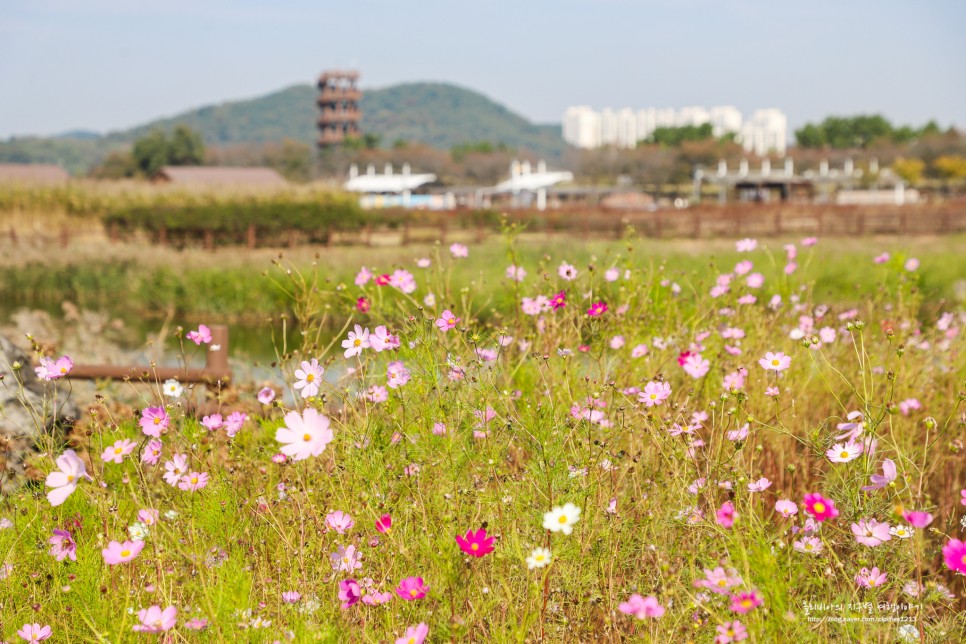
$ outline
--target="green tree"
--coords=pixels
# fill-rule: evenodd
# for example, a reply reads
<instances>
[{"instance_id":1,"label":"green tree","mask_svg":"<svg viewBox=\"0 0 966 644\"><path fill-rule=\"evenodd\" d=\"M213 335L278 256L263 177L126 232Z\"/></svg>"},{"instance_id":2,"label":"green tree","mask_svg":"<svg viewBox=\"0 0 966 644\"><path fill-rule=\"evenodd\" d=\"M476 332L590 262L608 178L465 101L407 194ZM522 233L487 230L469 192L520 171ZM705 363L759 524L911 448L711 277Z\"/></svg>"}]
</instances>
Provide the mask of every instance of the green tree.
<instances>
[{"instance_id":1,"label":"green tree","mask_svg":"<svg viewBox=\"0 0 966 644\"><path fill-rule=\"evenodd\" d=\"M90 174L93 178L104 179L117 179L133 177L137 175L139 170L138 164L130 152L112 152L98 165L91 170Z\"/></svg>"},{"instance_id":2,"label":"green tree","mask_svg":"<svg viewBox=\"0 0 966 644\"><path fill-rule=\"evenodd\" d=\"M156 173L162 167L168 164L168 153L169 147L167 138L163 130L158 128L136 141L132 149L132 155L141 174L150 177Z\"/></svg>"},{"instance_id":3,"label":"green tree","mask_svg":"<svg viewBox=\"0 0 966 644\"><path fill-rule=\"evenodd\" d=\"M199 165L203 163L205 158L205 146L199 133L184 125L179 125L174 130L168 146L167 157L167 165Z\"/></svg>"},{"instance_id":4,"label":"green tree","mask_svg":"<svg viewBox=\"0 0 966 644\"><path fill-rule=\"evenodd\" d=\"M821 125L816 125L810 123L795 131L795 137L798 146L802 148L818 149L826 146L827 142L824 130Z\"/></svg>"},{"instance_id":5,"label":"green tree","mask_svg":"<svg viewBox=\"0 0 966 644\"><path fill-rule=\"evenodd\" d=\"M699 126L690 125L679 127L659 127L655 129L647 139L645 143L663 145L669 147L678 147L686 141L701 141L713 139L713 128L709 122Z\"/></svg>"}]
</instances>

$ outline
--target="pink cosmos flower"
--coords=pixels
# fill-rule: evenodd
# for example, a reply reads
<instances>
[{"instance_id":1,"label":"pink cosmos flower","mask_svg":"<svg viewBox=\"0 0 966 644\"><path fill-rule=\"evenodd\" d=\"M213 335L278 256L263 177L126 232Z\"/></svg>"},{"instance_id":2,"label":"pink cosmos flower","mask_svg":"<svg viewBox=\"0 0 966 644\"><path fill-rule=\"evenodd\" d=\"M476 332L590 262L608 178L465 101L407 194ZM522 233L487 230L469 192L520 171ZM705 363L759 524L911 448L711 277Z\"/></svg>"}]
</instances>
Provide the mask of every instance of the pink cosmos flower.
<instances>
[{"instance_id":1,"label":"pink cosmos flower","mask_svg":"<svg viewBox=\"0 0 966 644\"><path fill-rule=\"evenodd\" d=\"M392 593L388 592L371 592L362 597L362 602L367 605L374 606L380 605L392 600Z\"/></svg>"},{"instance_id":2,"label":"pink cosmos flower","mask_svg":"<svg viewBox=\"0 0 966 644\"><path fill-rule=\"evenodd\" d=\"M334 530L339 534L344 534L354 526L354 521L351 516L340 510L329 513L326 517L326 523L328 527Z\"/></svg>"},{"instance_id":3,"label":"pink cosmos flower","mask_svg":"<svg viewBox=\"0 0 966 644\"><path fill-rule=\"evenodd\" d=\"M738 275L744 275L748 273L752 270L753 266L753 262L749 260L742 260L735 265L733 272Z\"/></svg>"},{"instance_id":4,"label":"pink cosmos flower","mask_svg":"<svg viewBox=\"0 0 966 644\"><path fill-rule=\"evenodd\" d=\"M735 246L737 252L751 252L757 248L757 240L750 238L746 238L736 242Z\"/></svg>"},{"instance_id":5,"label":"pink cosmos flower","mask_svg":"<svg viewBox=\"0 0 966 644\"><path fill-rule=\"evenodd\" d=\"M602 315L608 310L607 304L602 301L598 301L590 306L586 312L589 317L598 317Z\"/></svg>"},{"instance_id":6,"label":"pink cosmos flower","mask_svg":"<svg viewBox=\"0 0 966 644\"><path fill-rule=\"evenodd\" d=\"M743 592L731 595L731 600L730 611L740 614L745 614L757 607L762 605L763 601L760 595L755 589L750 592Z\"/></svg>"},{"instance_id":7,"label":"pink cosmos flower","mask_svg":"<svg viewBox=\"0 0 966 644\"><path fill-rule=\"evenodd\" d=\"M705 577L694 582L695 587L703 587L717 594L727 594L730 588L742 584L742 579L733 568L726 571L720 566L713 569L704 569Z\"/></svg>"},{"instance_id":8,"label":"pink cosmos flower","mask_svg":"<svg viewBox=\"0 0 966 644\"><path fill-rule=\"evenodd\" d=\"M850 439L847 443L837 443L825 453L831 463L847 463L859 457L863 451L863 445Z\"/></svg>"},{"instance_id":9,"label":"pink cosmos flower","mask_svg":"<svg viewBox=\"0 0 966 644\"><path fill-rule=\"evenodd\" d=\"M784 268L784 273L787 275L791 275L797 270L798 266L796 262L788 262Z\"/></svg>"},{"instance_id":10,"label":"pink cosmos flower","mask_svg":"<svg viewBox=\"0 0 966 644\"><path fill-rule=\"evenodd\" d=\"M759 364L766 370L772 370L778 372L782 371L790 367L791 358L780 352L775 353L771 352L766 352L765 357L759 360Z\"/></svg>"},{"instance_id":11,"label":"pink cosmos flower","mask_svg":"<svg viewBox=\"0 0 966 644\"><path fill-rule=\"evenodd\" d=\"M391 515L385 514L375 521L375 526L377 531L381 533L388 533L392 526L392 520Z\"/></svg>"},{"instance_id":12,"label":"pink cosmos flower","mask_svg":"<svg viewBox=\"0 0 966 644\"><path fill-rule=\"evenodd\" d=\"M660 604L655 596L651 596L643 597L638 594L632 594L627 602L619 603L618 610L622 613L635 616L637 619L654 618L661 618L665 613L665 607Z\"/></svg>"},{"instance_id":13,"label":"pink cosmos flower","mask_svg":"<svg viewBox=\"0 0 966 644\"><path fill-rule=\"evenodd\" d=\"M168 461L164 465L166 471L162 478L171 486L177 486L181 478L187 471L187 456L184 454L176 454Z\"/></svg>"},{"instance_id":14,"label":"pink cosmos flower","mask_svg":"<svg viewBox=\"0 0 966 644\"><path fill-rule=\"evenodd\" d=\"M310 406L301 415L294 411L288 412L284 417L285 425L276 430L275 440L283 444L280 449L282 453L296 461L304 460L310 456L319 456L333 439L333 432L329 427L330 423L329 419Z\"/></svg>"},{"instance_id":15,"label":"pink cosmos flower","mask_svg":"<svg viewBox=\"0 0 966 644\"><path fill-rule=\"evenodd\" d=\"M403 637L397 639L395 644L423 644L429 632L429 628L427 624L421 622L415 626L408 627Z\"/></svg>"},{"instance_id":16,"label":"pink cosmos flower","mask_svg":"<svg viewBox=\"0 0 966 644\"><path fill-rule=\"evenodd\" d=\"M934 517L929 513L921 511L904 511L902 514L903 519L915 528L920 529L927 527L933 521Z\"/></svg>"},{"instance_id":17,"label":"pink cosmos flower","mask_svg":"<svg viewBox=\"0 0 966 644\"><path fill-rule=\"evenodd\" d=\"M48 625L41 626L39 623L27 624L22 625L24 626L16 632L24 640L31 643L39 642L49 639L52 635L52 628Z\"/></svg>"},{"instance_id":18,"label":"pink cosmos flower","mask_svg":"<svg viewBox=\"0 0 966 644\"><path fill-rule=\"evenodd\" d=\"M201 424L209 431L215 431L221 428L224 424L224 420L221 414L217 414L205 415L202 419Z\"/></svg>"},{"instance_id":19,"label":"pink cosmos flower","mask_svg":"<svg viewBox=\"0 0 966 644\"><path fill-rule=\"evenodd\" d=\"M139 555L145 545L143 541L126 541L122 543L115 541L111 541L102 551L103 558L106 564L111 565L115 565L131 561Z\"/></svg>"},{"instance_id":20,"label":"pink cosmos flower","mask_svg":"<svg viewBox=\"0 0 966 644\"><path fill-rule=\"evenodd\" d=\"M338 599L342 602L341 609L347 609L358 602L361 597L361 590L357 581L353 579L339 581Z\"/></svg>"},{"instance_id":21,"label":"pink cosmos flower","mask_svg":"<svg viewBox=\"0 0 966 644\"><path fill-rule=\"evenodd\" d=\"M732 642L741 641L747 639L748 635L746 628L742 625L740 621L736 620L730 623L727 623L716 626L717 634L713 644L728 644Z\"/></svg>"},{"instance_id":22,"label":"pink cosmos flower","mask_svg":"<svg viewBox=\"0 0 966 644\"><path fill-rule=\"evenodd\" d=\"M578 273L577 269L573 265L563 262L558 268L558 275L562 278L567 281L572 281L577 277Z\"/></svg>"},{"instance_id":23,"label":"pink cosmos flower","mask_svg":"<svg viewBox=\"0 0 966 644\"><path fill-rule=\"evenodd\" d=\"M395 590L396 594L404 600L409 601L420 599L426 596L429 589L424 584L422 577L408 577L401 580L400 584Z\"/></svg>"},{"instance_id":24,"label":"pink cosmos flower","mask_svg":"<svg viewBox=\"0 0 966 644\"><path fill-rule=\"evenodd\" d=\"M919 260L916 258L911 258L906 261L904 265L904 269L908 272L913 272L917 270L920 264Z\"/></svg>"},{"instance_id":25,"label":"pink cosmos flower","mask_svg":"<svg viewBox=\"0 0 966 644\"><path fill-rule=\"evenodd\" d=\"M475 557L480 558L493 551L493 547L494 537L487 537L486 530L482 528L475 533L471 530L468 530L465 536L456 535L455 539L461 550L465 553Z\"/></svg>"},{"instance_id":26,"label":"pink cosmos flower","mask_svg":"<svg viewBox=\"0 0 966 644\"><path fill-rule=\"evenodd\" d=\"M771 386L765 389L765 395L772 397L777 397L780 393L780 389L776 386Z\"/></svg>"},{"instance_id":27,"label":"pink cosmos flower","mask_svg":"<svg viewBox=\"0 0 966 644\"><path fill-rule=\"evenodd\" d=\"M363 266L357 274L355 278L354 283L358 286L363 286L371 280L373 276L372 272Z\"/></svg>"},{"instance_id":28,"label":"pink cosmos flower","mask_svg":"<svg viewBox=\"0 0 966 644\"><path fill-rule=\"evenodd\" d=\"M435 323L438 328L442 331L445 332L456 327L461 320L461 318L455 316L450 309L445 309Z\"/></svg>"},{"instance_id":29,"label":"pink cosmos flower","mask_svg":"<svg viewBox=\"0 0 966 644\"><path fill-rule=\"evenodd\" d=\"M882 572L876 566L871 569L863 567L855 577L855 581L858 586L864 588L871 588L883 585L887 581L887 577L886 573Z\"/></svg>"},{"instance_id":30,"label":"pink cosmos flower","mask_svg":"<svg viewBox=\"0 0 966 644\"><path fill-rule=\"evenodd\" d=\"M391 280L391 276L388 274L383 274L375 277L376 284L379 286L385 286L389 284Z\"/></svg>"},{"instance_id":31,"label":"pink cosmos flower","mask_svg":"<svg viewBox=\"0 0 966 644\"><path fill-rule=\"evenodd\" d=\"M270 387L264 387L258 392L257 397L258 402L264 405L270 405L274 400L276 396L276 393L274 389Z\"/></svg>"},{"instance_id":32,"label":"pink cosmos flower","mask_svg":"<svg viewBox=\"0 0 966 644\"><path fill-rule=\"evenodd\" d=\"M281 594L281 597L284 603L293 604L297 603L301 598L301 594L296 591L286 591Z\"/></svg>"},{"instance_id":33,"label":"pink cosmos flower","mask_svg":"<svg viewBox=\"0 0 966 644\"><path fill-rule=\"evenodd\" d=\"M832 499L825 498L820 494L814 493L804 494L803 503L806 511L819 522L835 518L839 513Z\"/></svg>"},{"instance_id":34,"label":"pink cosmos flower","mask_svg":"<svg viewBox=\"0 0 966 644\"><path fill-rule=\"evenodd\" d=\"M102 460L106 463L115 463L119 464L123 461L124 457L132 453L138 444L128 439L122 439L117 441L111 446L105 449L101 456Z\"/></svg>"},{"instance_id":35,"label":"pink cosmos flower","mask_svg":"<svg viewBox=\"0 0 966 644\"><path fill-rule=\"evenodd\" d=\"M887 251L877 256L873 260L875 264L882 264L890 260L890 255Z\"/></svg>"},{"instance_id":36,"label":"pink cosmos flower","mask_svg":"<svg viewBox=\"0 0 966 644\"><path fill-rule=\"evenodd\" d=\"M648 354L648 349L647 345L643 344L638 344L632 349L631 354L631 358L637 358L645 356Z\"/></svg>"},{"instance_id":37,"label":"pink cosmos flower","mask_svg":"<svg viewBox=\"0 0 966 644\"><path fill-rule=\"evenodd\" d=\"M186 334L187 339L198 345L211 343L212 339L210 328L204 324L200 324L198 329L195 331L191 331Z\"/></svg>"},{"instance_id":38,"label":"pink cosmos flower","mask_svg":"<svg viewBox=\"0 0 966 644\"><path fill-rule=\"evenodd\" d=\"M185 622L184 626L191 630L199 631L203 631L207 629L208 625L208 618L193 618Z\"/></svg>"},{"instance_id":39,"label":"pink cosmos flower","mask_svg":"<svg viewBox=\"0 0 966 644\"><path fill-rule=\"evenodd\" d=\"M759 288L763 285L765 280L763 275L760 273L753 273L746 278L746 285L750 288L755 289Z\"/></svg>"},{"instance_id":40,"label":"pink cosmos flower","mask_svg":"<svg viewBox=\"0 0 966 644\"><path fill-rule=\"evenodd\" d=\"M904 416L908 416L911 411L922 409L922 404L917 398L910 398L902 401L898 404L899 410Z\"/></svg>"},{"instance_id":41,"label":"pink cosmos flower","mask_svg":"<svg viewBox=\"0 0 966 644\"><path fill-rule=\"evenodd\" d=\"M380 403L388 400L388 390L384 387L377 385L372 385L365 396L373 403Z\"/></svg>"},{"instance_id":42,"label":"pink cosmos flower","mask_svg":"<svg viewBox=\"0 0 966 644\"><path fill-rule=\"evenodd\" d=\"M966 489L962 489L961 492L961 498L960 500L962 505L966 506Z\"/></svg>"},{"instance_id":43,"label":"pink cosmos flower","mask_svg":"<svg viewBox=\"0 0 966 644\"><path fill-rule=\"evenodd\" d=\"M370 333L368 328L364 329L358 324L354 326L354 330L349 332L346 339L340 344L345 350L344 357L348 358L362 354L363 350L370 347L369 337Z\"/></svg>"},{"instance_id":44,"label":"pink cosmos flower","mask_svg":"<svg viewBox=\"0 0 966 644\"><path fill-rule=\"evenodd\" d=\"M522 282L527 275L527 271L522 267L512 265L506 268L505 274L508 279L518 282Z\"/></svg>"},{"instance_id":45,"label":"pink cosmos flower","mask_svg":"<svg viewBox=\"0 0 966 644\"><path fill-rule=\"evenodd\" d=\"M851 529L857 540L861 544L871 547L875 547L886 541L891 539L889 523L878 522L874 519L863 519L856 523L851 524Z\"/></svg>"},{"instance_id":46,"label":"pink cosmos flower","mask_svg":"<svg viewBox=\"0 0 966 644\"><path fill-rule=\"evenodd\" d=\"M441 422L435 422L432 428L432 432L434 435L441 436L446 435L447 431L447 428L445 424Z\"/></svg>"},{"instance_id":47,"label":"pink cosmos flower","mask_svg":"<svg viewBox=\"0 0 966 644\"><path fill-rule=\"evenodd\" d=\"M966 575L966 543L956 539L952 539L944 546L942 551L945 565L951 570L960 574Z\"/></svg>"},{"instance_id":48,"label":"pink cosmos flower","mask_svg":"<svg viewBox=\"0 0 966 644\"><path fill-rule=\"evenodd\" d=\"M736 515L733 504L729 501L725 501L716 512L716 519L718 524L725 528L729 529L733 526Z\"/></svg>"},{"instance_id":49,"label":"pink cosmos flower","mask_svg":"<svg viewBox=\"0 0 966 644\"><path fill-rule=\"evenodd\" d=\"M147 526L151 526L157 523L159 516L159 512L157 509L149 508L140 510L137 515L139 521Z\"/></svg>"},{"instance_id":50,"label":"pink cosmos flower","mask_svg":"<svg viewBox=\"0 0 966 644\"><path fill-rule=\"evenodd\" d=\"M811 536L806 536L794 542L793 546L796 551L816 555L821 553L824 547L821 541L817 537Z\"/></svg>"},{"instance_id":51,"label":"pink cosmos flower","mask_svg":"<svg viewBox=\"0 0 966 644\"><path fill-rule=\"evenodd\" d=\"M207 484L210 476L206 473L192 472L181 477L179 481L178 486L181 490L186 491L194 492L204 488Z\"/></svg>"},{"instance_id":52,"label":"pink cosmos flower","mask_svg":"<svg viewBox=\"0 0 966 644\"><path fill-rule=\"evenodd\" d=\"M772 482L764 477L756 481L752 482L747 485L748 491L754 493L758 492L762 492L771 486Z\"/></svg>"},{"instance_id":53,"label":"pink cosmos flower","mask_svg":"<svg viewBox=\"0 0 966 644\"><path fill-rule=\"evenodd\" d=\"M416 290L417 285L414 277L409 271L402 269L396 269L390 277L389 284L404 293L409 294Z\"/></svg>"},{"instance_id":54,"label":"pink cosmos flower","mask_svg":"<svg viewBox=\"0 0 966 644\"><path fill-rule=\"evenodd\" d=\"M801 242L802 246L809 247L814 246L818 241L818 237L806 237Z\"/></svg>"},{"instance_id":55,"label":"pink cosmos flower","mask_svg":"<svg viewBox=\"0 0 966 644\"><path fill-rule=\"evenodd\" d=\"M775 505L775 510L783 517L787 518L798 513L798 508L797 504L789 500L778 500Z\"/></svg>"},{"instance_id":56,"label":"pink cosmos flower","mask_svg":"<svg viewBox=\"0 0 966 644\"><path fill-rule=\"evenodd\" d=\"M40 366L35 368L35 372L38 378L46 381L50 381L67 376L73 368L73 362L71 358L65 355L60 357L55 360L44 357L40 358Z\"/></svg>"},{"instance_id":57,"label":"pink cosmos flower","mask_svg":"<svg viewBox=\"0 0 966 644\"><path fill-rule=\"evenodd\" d=\"M451 254L453 258L464 258L468 257L468 248L464 245L456 243L453 243L449 248Z\"/></svg>"},{"instance_id":58,"label":"pink cosmos flower","mask_svg":"<svg viewBox=\"0 0 966 644\"><path fill-rule=\"evenodd\" d=\"M875 474L871 475L870 478L872 485L862 487L862 491L871 491L881 489L889 485L897 479L897 473L895 463L890 459L884 459L882 466L883 475Z\"/></svg>"},{"instance_id":59,"label":"pink cosmos flower","mask_svg":"<svg viewBox=\"0 0 966 644\"><path fill-rule=\"evenodd\" d=\"M359 296L356 301L356 308L359 312L364 313L368 313L371 309L371 304L367 298L363 296Z\"/></svg>"},{"instance_id":60,"label":"pink cosmos flower","mask_svg":"<svg viewBox=\"0 0 966 644\"><path fill-rule=\"evenodd\" d=\"M167 631L173 628L176 624L177 610L174 606L170 606L162 610L157 604L145 609L138 611L138 618L142 623L134 626L133 630L137 632L156 633Z\"/></svg>"},{"instance_id":61,"label":"pink cosmos flower","mask_svg":"<svg viewBox=\"0 0 966 644\"><path fill-rule=\"evenodd\" d=\"M247 414L239 411L235 411L230 414L225 421L225 427L226 433L229 438L233 438L242 428L247 419Z\"/></svg>"},{"instance_id":62,"label":"pink cosmos flower","mask_svg":"<svg viewBox=\"0 0 966 644\"><path fill-rule=\"evenodd\" d=\"M64 530L54 529L53 534L48 541L52 546L48 554L54 555L57 561L62 561L66 558L70 558L71 560L76 562L76 544L70 532Z\"/></svg>"},{"instance_id":63,"label":"pink cosmos flower","mask_svg":"<svg viewBox=\"0 0 966 644\"><path fill-rule=\"evenodd\" d=\"M369 343L371 348L377 352L399 348L400 342L398 337L390 333L385 325L381 325L376 327L369 337Z\"/></svg>"},{"instance_id":64,"label":"pink cosmos flower","mask_svg":"<svg viewBox=\"0 0 966 644\"><path fill-rule=\"evenodd\" d=\"M702 357L700 354L691 354L684 359L682 366L685 372L694 379L698 379L706 375L710 368L710 362Z\"/></svg>"},{"instance_id":65,"label":"pink cosmos flower","mask_svg":"<svg viewBox=\"0 0 966 644\"><path fill-rule=\"evenodd\" d=\"M46 494L51 506L60 506L76 488L81 478L93 479L86 473L85 465L73 450L68 449L54 461L58 469L47 475L45 484L52 489Z\"/></svg>"},{"instance_id":66,"label":"pink cosmos flower","mask_svg":"<svg viewBox=\"0 0 966 644\"><path fill-rule=\"evenodd\" d=\"M387 386L394 389L404 386L410 379L410 371L407 369L402 361L394 361L389 363L387 370Z\"/></svg>"},{"instance_id":67,"label":"pink cosmos flower","mask_svg":"<svg viewBox=\"0 0 966 644\"><path fill-rule=\"evenodd\" d=\"M166 411L163 407L149 407L142 410L139 424L144 434L153 437L160 437L161 434L166 431L169 425L170 421Z\"/></svg>"},{"instance_id":68,"label":"pink cosmos flower","mask_svg":"<svg viewBox=\"0 0 966 644\"><path fill-rule=\"evenodd\" d=\"M323 380L324 368L319 364L318 359L314 358L310 361L302 361L300 365L300 369L296 370L294 375L297 379L293 386L296 390L301 390L301 396L304 398L309 398L318 394L319 386Z\"/></svg>"},{"instance_id":69,"label":"pink cosmos flower","mask_svg":"<svg viewBox=\"0 0 966 644\"><path fill-rule=\"evenodd\" d=\"M671 394L671 388L670 383L650 381L645 386L643 391L639 395L639 401L643 403L646 407L652 407L661 404L668 399Z\"/></svg>"},{"instance_id":70,"label":"pink cosmos flower","mask_svg":"<svg viewBox=\"0 0 966 644\"><path fill-rule=\"evenodd\" d=\"M150 439L143 450L141 461L150 465L156 465L159 461L162 452L163 444L159 439L154 438Z\"/></svg>"},{"instance_id":71,"label":"pink cosmos flower","mask_svg":"<svg viewBox=\"0 0 966 644\"><path fill-rule=\"evenodd\" d=\"M737 429L728 431L726 435L728 439L735 442L742 441L746 439L749 433L749 425L750 424L746 423Z\"/></svg>"},{"instance_id":72,"label":"pink cosmos flower","mask_svg":"<svg viewBox=\"0 0 966 644\"><path fill-rule=\"evenodd\" d=\"M346 547L339 547L338 550L330 555L331 565L334 570L339 571L351 572L362 567L359 554L353 544Z\"/></svg>"}]
</instances>

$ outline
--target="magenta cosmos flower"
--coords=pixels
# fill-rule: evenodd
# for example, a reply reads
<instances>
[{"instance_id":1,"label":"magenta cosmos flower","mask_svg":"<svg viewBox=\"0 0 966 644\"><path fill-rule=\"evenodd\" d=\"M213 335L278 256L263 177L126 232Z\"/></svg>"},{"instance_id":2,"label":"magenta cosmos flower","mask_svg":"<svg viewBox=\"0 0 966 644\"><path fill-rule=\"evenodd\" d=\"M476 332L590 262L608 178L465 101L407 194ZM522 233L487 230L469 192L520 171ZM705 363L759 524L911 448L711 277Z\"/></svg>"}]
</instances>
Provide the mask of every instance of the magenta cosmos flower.
<instances>
[{"instance_id":1,"label":"magenta cosmos flower","mask_svg":"<svg viewBox=\"0 0 966 644\"><path fill-rule=\"evenodd\" d=\"M622 613L635 616L637 619L654 618L659 618L663 616L665 612L665 608L660 604L655 596L651 596L643 597L638 594L632 594L627 602L619 603L618 610Z\"/></svg>"},{"instance_id":2,"label":"magenta cosmos flower","mask_svg":"<svg viewBox=\"0 0 966 644\"><path fill-rule=\"evenodd\" d=\"M52 628L48 625L42 626L36 623L30 624L23 624L23 627L16 632L22 639L28 642L39 642L49 639L52 635Z\"/></svg>"},{"instance_id":3,"label":"magenta cosmos flower","mask_svg":"<svg viewBox=\"0 0 966 644\"><path fill-rule=\"evenodd\" d=\"M952 538L943 548L943 555L946 566L951 570L960 574L966 575L966 543Z\"/></svg>"},{"instance_id":4,"label":"magenta cosmos flower","mask_svg":"<svg viewBox=\"0 0 966 644\"><path fill-rule=\"evenodd\" d=\"M291 457L296 461L303 460L311 456L317 456L321 454L327 445L333 438L333 431L329 428L330 420L313 408L307 408L301 415L294 411L287 413L284 418L286 425L276 430L276 441L284 444L279 450L287 456Z\"/></svg>"},{"instance_id":5,"label":"magenta cosmos flower","mask_svg":"<svg viewBox=\"0 0 966 644\"><path fill-rule=\"evenodd\" d=\"M162 610L160 606L154 605L146 609L143 609L138 612L138 618L141 622L141 624L134 625L133 630L137 632L156 633L170 630L176 625L177 610L174 606L170 606Z\"/></svg>"},{"instance_id":6,"label":"magenta cosmos flower","mask_svg":"<svg viewBox=\"0 0 966 644\"><path fill-rule=\"evenodd\" d=\"M133 560L139 555L145 545L143 541L126 541L122 543L111 541L106 548L101 551L105 562L109 565L115 565Z\"/></svg>"},{"instance_id":7,"label":"magenta cosmos flower","mask_svg":"<svg viewBox=\"0 0 966 644\"><path fill-rule=\"evenodd\" d=\"M493 545L494 537L487 537L485 529L482 528L474 533L471 529L463 536L456 535L455 539L461 550L465 553L478 558L482 557L494 550Z\"/></svg>"},{"instance_id":8,"label":"magenta cosmos flower","mask_svg":"<svg viewBox=\"0 0 966 644\"><path fill-rule=\"evenodd\" d=\"M357 603L361 597L361 588L355 579L349 579L339 582L338 598L342 603L341 608L346 609Z\"/></svg>"},{"instance_id":9,"label":"magenta cosmos flower","mask_svg":"<svg viewBox=\"0 0 966 644\"><path fill-rule=\"evenodd\" d=\"M457 317L449 309L445 309L435 323L438 328L442 331L445 332L456 327L461 320L461 318Z\"/></svg>"},{"instance_id":10,"label":"magenta cosmos flower","mask_svg":"<svg viewBox=\"0 0 966 644\"><path fill-rule=\"evenodd\" d=\"M745 614L757 607L762 605L763 601L761 597L755 589L750 592L744 592L731 595L731 600L730 611L740 614Z\"/></svg>"},{"instance_id":11,"label":"magenta cosmos flower","mask_svg":"<svg viewBox=\"0 0 966 644\"><path fill-rule=\"evenodd\" d=\"M165 409L162 407L149 407L142 410L139 424L144 434L153 437L160 437L163 432L167 430L170 421Z\"/></svg>"},{"instance_id":12,"label":"magenta cosmos flower","mask_svg":"<svg viewBox=\"0 0 966 644\"><path fill-rule=\"evenodd\" d=\"M772 370L778 372L782 371L790 367L791 359L790 357L781 352L774 353L772 352L766 352L764 358L760 359L759 362L760 366L766 370Z\"/></svg>"},{"instance_id":13,"label":"magenta cosmos flower","mask_svg":"<svg viewBox=\"0 0 966 644\"><path fill-rule=\"evenodd\" d=\"M602 301L598 301L589 307L586 313L589 317L598 317L602 315L609 309L606 303Z\"/></svg>"},{"instance_id":14,"label":"magenta cosmos flower","mask_svg":"<svg viewBox=\"0 0 966 644\"><path fill-rule=\"evenodd\" d=\"M378 532L383 533L388 533L392 526L392 520L391 515L385 514L375 521L375 526Z\"/></svg>"},{"instance_id":15,"label":"magenta cosmos flower","mask_svg":"<svg viewBox=\"0 0 966 644\"><path fill-rule=\"evenodd\" d=\"M930 513L919 511L904 511L902 514L903 519L915 528L919 529L927 527L932 522L934 518Z\"/></svg>"},{"instance_id":16,"label":"magenta cosmos flower","mask_svg":"<svg viewBox=\"0 0 966 644\"><path fill-rule=\"evenodd\" d=\"M55 462L59 469L48 474L45 482L48 487L53 488L46 494L51 506L57 506L63 503L76 488L81 478L91 478L86 472L85 465L73 450L66 450Z\"/></svg>"},{"instance_id":17,"label":"magenta cosmos flower","mask_svg":"<svg viewBox=\"0 0 966 644\"><path fill-rule=\"evenodd\" d=\"M57 561L62 561L66 558L70 558L71 560L76 562L76 544L70 532L58 529L54 529L53 534L48 541L52 546L49 553L55 557Z\"/></svg>"},{"instance_id":18,"label":"magenta cosmos flower","mask_svg":"<svg viewBox=\"0 0 966 644\"><path fill-rule=\"evenodd\" d=\"M719 525L725 528L730 528L733 526L736 515L733 504L729 501L725 501L716 512L716 519Z\"/></svg>"},{"instance_id":19,"label":"magenta cosmos flower","mask_svg":"<svg viewBox=\"0 0 966 644\"><path fill-rule=\"evenodd\" d=\"M810 493L803 496L803 504L807 512L820 522L837 517L839 513L835 506L834 501L816 493Z\"/></svg>"},{"instance_id":20,"label":"magenta cosmos flower","mask_svg":"<svg viewBox=\"0 0 966 644\"><path fill-rule=\"evenodd\" d=\"M396 594L404 600L409 601L420 599L426 596L429 589L424 584L422 577L408 577L401 580L400 584L395 590Z\"/></svg>"},{"instance_id":21,"label":"magenta cosmos flower","mask_svg":"<svg viewBox=\"0 0 966 644\"><path fill-rule=\"evenodd\" d=\"M398 638L395 642L398 644L423 644L429 632L429 628L427 624L421 622L415 626L408 627L403 637Z\"/></svg>"}]
</instances>

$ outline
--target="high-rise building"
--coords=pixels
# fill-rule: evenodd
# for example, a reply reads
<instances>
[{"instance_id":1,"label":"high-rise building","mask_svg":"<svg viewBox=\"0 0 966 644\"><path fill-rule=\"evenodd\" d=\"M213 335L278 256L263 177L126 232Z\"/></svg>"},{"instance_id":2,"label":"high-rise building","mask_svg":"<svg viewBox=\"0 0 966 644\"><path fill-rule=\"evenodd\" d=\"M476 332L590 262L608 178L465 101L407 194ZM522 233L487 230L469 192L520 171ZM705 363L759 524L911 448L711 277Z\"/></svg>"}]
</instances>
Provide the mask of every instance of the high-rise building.
<instances>
[{"instance_id":1,"label":"high-rise building","mask_svg":"<svg viewBox=\"0 0 966 644\"><path fill-rule=\"evenodd\" d=\"M318 119L320 134L318 141L319 147L327 147L341 144L347 136L359 136L359 123L362 115L359 106L361 92L356 85L360 74L356 71L329 70L323 73L319 78L318 85L320 92L317 100L321 113Z\"/></svg>"},{"instance_id":2,"label":"high-rise building","mask_svg":"<svg viewBox=\"0 0 966 644\"><path fill-rule=\"evenodd\" d=\"M598 112L587 106L567 108L563 121L563 137L566 142L578 148L590 149L610 145L623 148L631 148L651 136L657 128L711 125L713 136L720 137L733 132L736 140L748 150L762 156L773 152L784 156L787 142L787 117L778 109L756 110L748 121L744 121L741 112L732 106L716 106L709 109L697 106L687 107L677 110L669 108L649 108L636 111L626 108L616 111L608 107Z\"/></svg>"}]
</instances>

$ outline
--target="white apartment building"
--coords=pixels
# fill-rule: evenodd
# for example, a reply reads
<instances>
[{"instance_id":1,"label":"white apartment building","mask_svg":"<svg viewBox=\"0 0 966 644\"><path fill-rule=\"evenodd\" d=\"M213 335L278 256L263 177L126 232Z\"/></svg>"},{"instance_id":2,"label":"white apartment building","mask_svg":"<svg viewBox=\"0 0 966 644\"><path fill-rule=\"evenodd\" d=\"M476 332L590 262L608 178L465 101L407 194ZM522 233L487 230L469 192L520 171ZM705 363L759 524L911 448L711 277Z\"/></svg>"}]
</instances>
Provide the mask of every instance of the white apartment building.
<instances>
[{"instance_id":1,"label":"white apartment building","mask_svg":"<svg viewBox=\"0 0 966 644\"><path fill-rule=\"evenodd\" d=\"M659 127L699 126L710 123L715 138L732 132L747 151L762 155L770 153L785 154L787 141L787 117L778 109L764 109L755 111L746 122L740 111L732 106L716 106L709 109L696 106L686 107L679 110L651 108L643 109L635 112L626 107L617 111L607 108L598 112L587 106L567 108L563 120L563 137L566 142L578 148L590 149L609 145L625 148L635 147L639 141L644 140Z\"/></svg>"}]
</instances>

